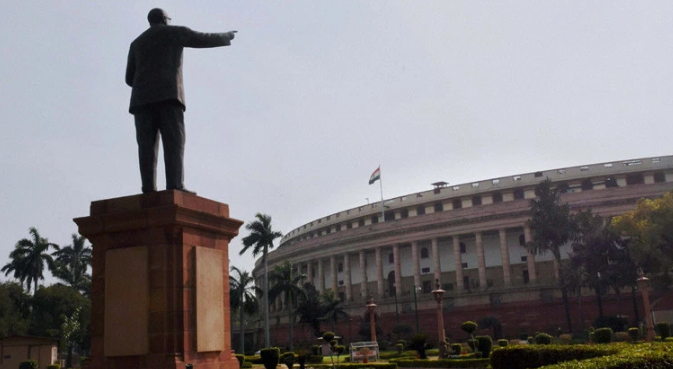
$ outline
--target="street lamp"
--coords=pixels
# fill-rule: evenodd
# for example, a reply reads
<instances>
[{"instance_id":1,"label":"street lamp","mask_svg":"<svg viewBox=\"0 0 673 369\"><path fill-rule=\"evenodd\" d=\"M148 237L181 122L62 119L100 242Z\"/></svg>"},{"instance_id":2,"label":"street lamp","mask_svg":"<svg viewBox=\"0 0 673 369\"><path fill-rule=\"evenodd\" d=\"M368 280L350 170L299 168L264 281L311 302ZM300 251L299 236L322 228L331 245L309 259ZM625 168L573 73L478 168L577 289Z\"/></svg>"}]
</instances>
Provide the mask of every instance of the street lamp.
<instances>
[{"instance_id":1,"label":"street lamp","mask_svg":"<svg viewBox=\"0 0 673 369\"><path fill-rule=\"evenodd\" d=\"M655 336L654 327L651 311L648 288L649 280L644 274L643 270L640 267L638 270L638 274L640 277L637 281L638 285L642 292L645 313L646 321L646 330L645 335L647 342L652 342Z\"/></svg>"},{"instance_id":2,"label":"street lamp","mask_svg":"<svg viewBox=\"0 0 673 369\"><path fill-rule=\"evenodd\" d=\"M445 338L442 302L443 295L445 291L441 289L441 286L438 279L436 279L436 290L431 291L434 296L437 303L438 334L439 344L439 355L441 359L447 356L447 350Z\"/></svg>"},{"instance_id":3,"label":"street lamp","mask_svg":"<svg viewBox=\"0 0 673 369\"><path fill-rule=\"evenodd\" d=\"M416 332L417 334L420 333L419 322L418 312L417 299L417 291L420 291L420 287L414 286L413 289L414 295L415 315Z\"/></svg>"},{"instance_id":4,"label":"street lamp","mask_svg":"<svg viewBox=\"0 0 673 369\"><path fill-rule=\"evenodd\" d=\"M370 294L369 303L367 306L370 316L370 323L371 339L372 343L377 341L376 335L375 318L374 311L377 306L374 302L372 294L371 296Z\"/></svg>"}]
</instances>

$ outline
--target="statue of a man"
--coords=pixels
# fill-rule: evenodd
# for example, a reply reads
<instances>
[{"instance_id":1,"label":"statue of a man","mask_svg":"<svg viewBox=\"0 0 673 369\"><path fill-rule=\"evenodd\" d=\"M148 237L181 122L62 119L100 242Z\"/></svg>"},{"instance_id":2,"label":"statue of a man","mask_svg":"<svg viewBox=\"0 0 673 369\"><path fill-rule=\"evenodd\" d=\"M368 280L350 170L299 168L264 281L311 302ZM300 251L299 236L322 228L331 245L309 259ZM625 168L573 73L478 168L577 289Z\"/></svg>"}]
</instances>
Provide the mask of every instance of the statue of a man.
<instances>
[{"instance_id":1,"label":"statue of a man","mask_svg":"<svg viewBox=\"0 0 673 369\"><path fill-rule=\"evenodd\" d=\"M187 191L184 186L183 161L185 138L184 118L183 114L186 108L184 98L182 74L182 56L184 47L201 48L228 46L235 35L236 30L224 33L203 33L194 31L186 27L169 25L170 18L164 10L156 8L149 11L148 18L150 27L131 43L128 58L126 73L126 83L132 87L132 91L129 112L134 115L143 193L156 192L156 172L159 134L163 142L166 179L166 188Z\"/></svg>"}]
</instances>

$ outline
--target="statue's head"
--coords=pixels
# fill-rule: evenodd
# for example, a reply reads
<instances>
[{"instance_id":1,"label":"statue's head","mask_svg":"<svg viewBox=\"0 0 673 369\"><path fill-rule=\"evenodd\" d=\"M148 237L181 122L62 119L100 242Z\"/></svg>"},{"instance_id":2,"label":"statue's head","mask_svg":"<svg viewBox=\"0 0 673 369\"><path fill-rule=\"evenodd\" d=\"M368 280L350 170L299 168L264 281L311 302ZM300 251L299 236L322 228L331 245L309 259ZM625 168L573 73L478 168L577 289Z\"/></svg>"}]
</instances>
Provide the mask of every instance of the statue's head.
<instances>
[{"instance_id":1,"label":"statue's head","mask_svg":"<svg viewBox=\"0 0 673 369\"><path fill-rule=\"evenodd\" d=\"M168 24L171 19L166 12L162 9L158 8L153 8L155 9L150 10L147 17L150 24L150 25L159 24Z\"/></svg>"}]
</instances>

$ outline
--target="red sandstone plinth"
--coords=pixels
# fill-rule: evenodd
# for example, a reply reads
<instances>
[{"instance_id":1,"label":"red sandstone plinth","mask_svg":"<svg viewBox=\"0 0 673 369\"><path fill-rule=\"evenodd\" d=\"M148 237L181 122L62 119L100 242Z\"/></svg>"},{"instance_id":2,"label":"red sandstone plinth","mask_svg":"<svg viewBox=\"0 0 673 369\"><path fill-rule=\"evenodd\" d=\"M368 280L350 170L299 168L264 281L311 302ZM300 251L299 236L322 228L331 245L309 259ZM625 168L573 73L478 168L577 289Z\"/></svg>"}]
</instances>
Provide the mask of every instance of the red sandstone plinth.
<instances>
[{"instance_id":1,"label":"red sandstone plinth","mask_svg":"<svg viewBox=\"0 0 673 369\"><path fill-rule=\"evenodd\" d=\"M91 355L90 369L116 368L183 368L190 363L199 369L238 369L239 364L234 356L230 341L229 270L228 246L243 222L229 218L228 205L179 191L170 190L150 194L138 195L91 202L90 216L75 219L81 234L93 244Z\"/></svg>"}]
</instances>

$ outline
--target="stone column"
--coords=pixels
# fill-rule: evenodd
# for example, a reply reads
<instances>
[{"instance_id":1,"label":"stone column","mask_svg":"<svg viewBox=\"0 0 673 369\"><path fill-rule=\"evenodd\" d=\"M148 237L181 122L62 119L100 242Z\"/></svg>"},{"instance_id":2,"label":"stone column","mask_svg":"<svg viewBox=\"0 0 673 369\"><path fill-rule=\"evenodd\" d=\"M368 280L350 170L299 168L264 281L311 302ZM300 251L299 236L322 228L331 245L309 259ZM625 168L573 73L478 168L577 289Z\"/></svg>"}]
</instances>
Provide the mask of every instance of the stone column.
<instances>
[{"instance_id":1,"label":"stone column","mask_svg":"<svg viewBox=\"0 0 673 369\"><path fill-rule=\"evenodd\" d=\"M529 281L533 284L536 280L536 269L535 258L534 254L527 250L527 262L529 277ZM527 243L532 241L531 232L530 228L526 225L524 228L524 232L525 242Z\"/></svg>"},{"instance_id":2,"label":"stone column","mask_svg":"<svg viewBox=\"0 0 673 369\"><path fill-rule=\"evenodd\" d=\"M314 280L315 277L313 271L312 262L307 262L307 282L311 284L312 285L314 285L315 281Z\"/></svg>"},{"instance_id":3,"label":"stone column","mask_svg":"<svg viewBox=\"0 0 673 369\"><path fill-rule=\"evenodd\" d=\"M510 262L509 251L506 239L506 229L502 228L504 229L499 229L499 239L500 243L501 257L503 273L503 279L505 287L511 287L511 273Z\"/></svg>"},{"instance_id":4,"label":"stone column","mask_svg":"<svg viewBox=\"0 0 673 369\"><path fill-rule=\"evenodd\" d=\"M348 302L352 301L352 285L351 281L350 262L350 258L348 253L347 252L344 256L344 272L345 276L344 280L345 288L346 302Z\"/></svg>"},{"instance_id":5,"label":"stone column","mask_svg":"<svg viewBox=\"0 0 673 369\"><path fill-rule=\"evenodd\" d=\"M456 291L463 291L464 289L463 279L462 256L460 249L460 245L459 236L452 236L455 263L456 277Z\"/></svg>"},{"instance_id":6,"label":"stone column","mask_svg":"<svg viewBox=\"0 0 673 369\"><path fill-rule=\"evenodd\" d=\"M337 256L334 255L330 256L330 261L331 283L331 287L333 291L335 296L338 296L337 290L338 286L338 281L336 267L336 257Z\"/></svg>"},{"instance_id":7,"label":"stone column","mask_svg":"<svg viewBox=\"0 0 673 369\"><path fill-rule=\"evenodd\" d=\"M412 260L414 280L414 286L417 286L421 284L420 264L419 260L418 245L416 241L411 242L412 254Z\"/></svg>"},{"instance_id":8,"label":"stone column","mask_svg":"<svg viewBox=\"0 0 673 369\"><path fill-rule=\"evenodd\" d=\"M325 281L324 264L322 259L318 258L318 290L320 293L324 293L325 289Z\"/></svg>"},{"instance_id":9,"label":"stone column","mask_svg":"<svg viewBox=\"0 0 673 369\"><path fill-rule=\"evenodd\" d=\"M482 236L481 232L475 232L475 240L477 250L478 262L479 281L480 285L480 289L484 289L487 287L486 278L485 256L483 247Z\"/></svg>"},{"instance_id":10,"label":"stone column","mask_svg":"<svg viewBox=\"0 0 673 369\"><path fill-rule=\"evenodd\" d=\"M437 238L433 238L432 241L432 249L434 268L434 279L440 283L440 287L437 288L440 289L441 287L441 267L439 251L438 240Z\"/></svg>"},{"instance_id":11,"label":"stone column","mask_svg":"<svg viewBox=\"0 0 673 369\"><path fill-rule=\"evenodd\" d=\"M382 256L382 248L378 246L375 250L375 255L377 271L377 290L379 296L383 296L384 294L384 279L383 275Z\"/></svg>"},{"instance_id":12,"label":"stone column","mask_svg":"<svg viewBox=\"0 0 673 369\"><path fill-rule=\"evenodd\" d=\"M359 254L360 271L361 277L361 297L365 298L368 297L368 281L366 271L365 251L360 249Z\"/></svg>"},{"instance_id":13,"label":"stone column","mask_svg":"<svg viewBox=\"0 0 673 369\"><path fill-rule=\"evenodd\" d=\"M396 294L397 296L401 296L402 292L401 271L401 266L399 258L399 244L394 244L393 247L394 266L395 274L395 284Z\"/></svg>"}]
</instances>

